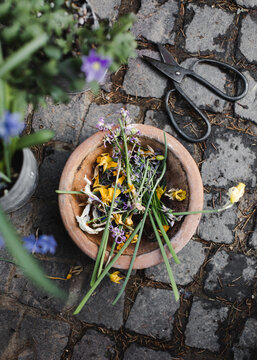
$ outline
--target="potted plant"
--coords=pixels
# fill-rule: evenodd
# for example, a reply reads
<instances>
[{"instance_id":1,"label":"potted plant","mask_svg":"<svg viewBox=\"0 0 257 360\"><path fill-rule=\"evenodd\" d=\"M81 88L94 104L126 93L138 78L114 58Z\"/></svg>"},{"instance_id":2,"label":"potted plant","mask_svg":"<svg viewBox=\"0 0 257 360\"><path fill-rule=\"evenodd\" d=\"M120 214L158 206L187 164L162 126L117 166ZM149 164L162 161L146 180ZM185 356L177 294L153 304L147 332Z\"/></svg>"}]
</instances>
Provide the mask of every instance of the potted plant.
<instances>
[{"instance_id":1,"label":"potted plant","mask_svg":"<svg viewBox=\"0 0 257 360\"><path fill-rule=\"evenodd\" d=\"M96 92L107 70L116 71L120 65L126 63L129 56L133 56L136 43L133 36L128 31L134 21L134 17L130 15L121 18L111 26L105 22L94 28L90 25L84 24L82 26L78 23L81 19L74 12L74 2L60 0L55 2L38 0L29 1L23 0L1 1L0 8L0 28L1 52L3 59L15 59L17 48L22 48L33 42L40 41L40 46L21 62L10 71L6 72L5 68L0 69L0 77L8 82L11 87L17 89L23 96L27 103L32 103L36 105L45 101L45 96L50 96L56 102L68 101L67 91L77 91L85 87L86 81ZM86 9L80 8L82 12Z\"/></svg>"},{"instance_id":2,"label":"potted plant","mask_svg":"<svg viewBox=\"0 0 257 360\"><path fill-rule=\"evenodd\" d=\"M99 84L108 69L114 71L131 56L136 45L134 38L128 31L135 18L131 15L125 16L111 26L105 22L97 27L80 27L76 14L72 10L73 2L60 0L54 2L38 0L29 1L25 0L3 0L0 5L0 136L0 179L2 194L0 201L0 245L4 243L16 262L31 280L49 293L59 296L60 292L44 275L33 259L24 248L25 243L16 232L2 208L7 212L21 206L25 200L20 180L30 197L34 190L37 177L36 162L33 155L28 148L34 145L49 141L53 135L52 131L45 130L26 136L18 137L24 126L23 119L27 105L31 103L35 106L45 103L45 96L50 96L55 103L69 101L67 90L81 90L87 82L94 91L99 90ZM51 237L47 245L47 237L37 239L33 236L26 240L34 245L29 249L37 249L39 252L48 248L52 251L53 247ZM31 177L26 184L24 176L27 172ZM60 82L60 78L66 80L66 87ZM27 158L33 167L27 169ZM13 199L20 199L15 208ZM21 177L16 177L19 172Z\"/></svg>"},{"instance_id":3,"label":"potted plant","mask_svg":"<svg viewBox=\"0 0 257 360\"><path fill-rule=\"evenodd\" d=\"M98 125L100 131L81 144L73 153L66 164L60 180L59 192L59 207L64 224L71 237L82 250L96 261L90 284L91 288L76 309L74 315L79 312L105 276L109 276L111 280L117 283L124 279L122 287L113 304L117 302L125 288L132 270L149 267L164 261L166 266L175 299L180 299L168 259L172 256L175 262L179 263L177 252L185 246L194 233L200 220L200 213L219 212L228 209L243 195L245 185L241 183L237 186L230 189L230 200L219 210L202 210L203 198L203 186L197 166L185 148L174 138L158 129L149 126L132 124L127 111L122 109L118 127L107 125L101 120ZM109 274L112 267L128 270L126 277L119 275L119 271Z\"/></svg>"}]
</instances>

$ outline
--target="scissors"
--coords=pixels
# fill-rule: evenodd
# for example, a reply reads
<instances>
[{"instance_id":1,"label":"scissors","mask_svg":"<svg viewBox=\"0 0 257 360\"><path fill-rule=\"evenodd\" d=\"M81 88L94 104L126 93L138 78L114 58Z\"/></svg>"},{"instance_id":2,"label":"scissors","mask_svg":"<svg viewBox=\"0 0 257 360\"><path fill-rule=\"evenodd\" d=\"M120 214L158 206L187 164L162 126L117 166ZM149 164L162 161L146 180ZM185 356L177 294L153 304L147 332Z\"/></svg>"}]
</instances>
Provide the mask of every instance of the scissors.
<instances>
[{"instance_id":1,"label":"scissors","mask_svg":"<svg viewBox=\"0 0 257 360\"><path fill-rule=\"evenodd\" d=\"M211 124L206 116L183 91L179 85L185 77L189 76L209 89L223 99L233 102L238 100L244 97L248 90L248 83L246 77L235 68L228 64L212 59L201 59L195 62L192 69L187 69L180 66L175 60L168 50L163 46L157 43L163 62L143 55L143 59L150 63L154 67L160 71L173 81L174 89L168 91L165 97L165 106L171 121L176 131L185 139L194 143L203 141L207 139L211 132ZM169 98L171 93L176 90L199 115L206 125L206 132L201 138L195 138L188 135L180 128L171 111L169 105ZM202 62L226 69L235 73L242 80L243 88L241 94L234 96L230 96L221 91L194 71L195 67Z\"/></svg>"}]
</instances>

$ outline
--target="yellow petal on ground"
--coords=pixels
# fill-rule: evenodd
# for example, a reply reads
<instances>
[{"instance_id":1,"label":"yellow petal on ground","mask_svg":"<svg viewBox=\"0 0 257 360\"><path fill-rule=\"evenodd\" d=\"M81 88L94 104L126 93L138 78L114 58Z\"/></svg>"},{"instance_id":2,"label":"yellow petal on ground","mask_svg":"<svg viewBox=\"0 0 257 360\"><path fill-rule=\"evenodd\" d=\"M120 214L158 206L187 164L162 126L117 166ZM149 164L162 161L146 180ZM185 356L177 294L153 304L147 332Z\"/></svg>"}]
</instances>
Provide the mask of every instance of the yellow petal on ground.
<instances>
[{"instance_id":1,"label":"yellow petal on ground","mask_svg":"<svg viewBox=\"0 0 257 360\"><path fill-rule=\"evenodd\" d=\"M120 279L121 280L125 277L121 276L119 276L120 271L119 273L119 271L115 271L115 272L109 275L111 281L116 283L118 284L120 283Z\"/></svg>"},{"instance_id":2,"label":"yellow petal on ground","mask_svg":"<svg viewBox=\"0 0 257 360\"><path fill-rule=\"evenodd\" d=\"M158 199L160 200L162 196L165 192L166 191L166 187L163 189L162 187L158 186L156 190L156 194Z\"/></svg>"},{"instance_id":3,"label":"yellow petal on ground","mask_svg":"<svg viewBox=\"0 0 257 360\"><path fill-rule=\"evenodd\" d=\"M125 221L125 224L128 226L133 226L133 224L132 215L131 215L127 217Z\"/></svg>"},{"instance_id":4,"label":"yellow petal on ground","mask_svg":"<svg viewBox=\"0 0 257 360\"><path fill-rule=\"evenodd\" d=\"M113 219L114 217L115 222L117 225L122 224L123 224L122 219L122 214L113 214Z\"/></svg>"},{"instance_id":5,"label":"yellow petal on ground","mask_svg":"<svg viewBox=\"0 0 257 360\"><path fill-rule=\"evenodd\" d=\"M237 186L231 187L228 192L228 194L230 198L230 201L233 205L236 202L238 202L240 198L244 195L245 189L245 184L240 182Z\"/></svg>"}]
</instances>

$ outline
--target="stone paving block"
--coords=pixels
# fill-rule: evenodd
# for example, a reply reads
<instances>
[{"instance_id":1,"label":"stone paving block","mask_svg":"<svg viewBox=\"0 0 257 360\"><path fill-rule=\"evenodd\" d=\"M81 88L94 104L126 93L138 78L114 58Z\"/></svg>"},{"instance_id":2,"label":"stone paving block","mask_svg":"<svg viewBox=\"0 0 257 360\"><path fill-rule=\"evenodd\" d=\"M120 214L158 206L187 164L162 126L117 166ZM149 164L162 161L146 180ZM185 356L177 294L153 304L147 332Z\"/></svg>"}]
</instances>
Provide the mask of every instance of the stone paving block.
<instances>
[{"instance_id":1,"label":"stone paving block","mask_svg":"<svg viewBox=\"0 0 257 360\"><path fill-rule=\"evenodd\" d=\"M54 130L56 134L54 140L62 141L68 143L75 144L80 132L83 122L85 116L87 112L89 106L92 101L93 97L91 92L88 91L81 94L73 95L70 96L70 102L67 104L53 104L51 100L47 99L46 105L45 107L41 107L34 113L33 120L33 128L35 131L41 128L50 129Z\"/></svg>"},{"instance_id":2,"label":"stone paving block","mask_svg":"<svg viewBox=\"0 0 257 360\"><path fill-rule=\"evenodd\" d=\"M181 142L184 147L189 151L192 156L194 155L194 145L191 143L182 139L176 132L173 127L169 118L166 112L160 111L148 110L145 115L144 124L154 126L168 133L174 137L180 142Z\"/></svg>"},{"instance_id":3,"label":"stone paving block","mask_svg":"<svg viewBox=\"0 0 257 360\"><path fill-rule=\"evenodd\" d=\"M205 87L189 77L186 77L181 84L181 88L186 94L199 108L204 109L208 109L214 112L221 112L228 107L228 102L227 102L216 95ZM225 87L226 81L226 77L225 73L220 70L216 67L209 65L203 63L198 65L195 70L198 74L208 81L223 92L227 92ZM191 68L196 61L196 59L188 59L181 63L181 67L182 66L186 68Z\"/></svg>"},{"instance_id":4,"label":"stone paving block","mask_svg":"<svg viewBox=\"0 0 257 360\"><path fill-rule=\"evenodd\" d=\"M14 297L21 303L35 308L40 309L48 310L58 312L62 311L64 304L61 300L49 295L32 284L30 280L25 277L20 269L16 267L16 271L14 274L10 283L8 291L8 295ZM69 272L70 266L56 262L52 261L39 261L38 263L47 276L65 278ZM67 281L55 280L54 283L57 287L68 293L71 284L71 280Z\"/></svg>"},{"instance_id":5,"label":"stone paving block","mask_svg":"<svg viewBox=\"0 0 257 360\"><path fill-rule=\"evenodd\" d=\"M204 250L203 245L192 240L177 254L181 263L182 264L175 264L173 259L169 260L176 283L180 285L186 285L193 281L193 278L199 270L201 266L205 259ZM145 275L151 279L168 283L169 279L167 272L166 267L164 263L163 263L145 270Z\"/></svg>"},{"instance_id":6,"label":"stone paving block","mask_svg":"<svg viewBox=\"0 0 257 360\"><path fill-rule=\"evenodd\" d=\"M138 346L137 344L133 344L128 347L129 348L125 351L123 360L135 360L133 359L142 360L170 360L174 359L169 354L162 351L157 351L147 348Z\"/></svg>"},{"instance_id":7,"label":"stone paving block","mask_svg":"<svg viewBox=\"0 0 257 360\"><path fill-rule=\"evenodd\" d=\"M242 20L241 33L239 48L241 52L246 58L249 62L256 62L257 60L257 48L256 44L257 32L257 22L256 18L249 15L245 15L247 16Z\"/></svg>"},{"instance_id":8,"label":"stone paving block","mask_svg":"<svg viewBox=\"0 0 257 360\"><path fill-rule=\"evenodd\" d=\"M17 333L20 320L22 316L22 314L17 311L13 311L5 309L1 308L3 309L0 309L0 321L1 325L0 330L0 349L1 347L0 357L3 355L7 347L9 342L13 336Z\"/></svg>"},{"instance_id":9,"label":"stone paving block","mask_svg":"<svg viewBox=\"0 0 257 360\"><path fill-rule=\"evenodd\" d=\"M12 264L4 261L0 261L0 294L1 294L5 293L5 289L10 275L9 273L11 269L13 266ZM9 254L5 248L0 248L0 257L4 259L8 259L12 260L12 256Z\"/></svg>"},{"instance_id":10,"label":"stone paving block","mask_svg":"<svg viewBox=\"0 0 257 360\"><path fill-rule=\"evenodd\" d=\"M58 197L55 191L59 188L59 183L62 172L66 162L71 153L70 151L66 151L61 148L47 147L45 151L45 156L43 162L40 167L39 174L39 181L35 196L41 198L51 200L57 200Z\"/></svg>"},{"instance_id":11,"label":"stone paving block","mask_svg":"<svg viewBox=\"0 0 257 360\"><path fill-rule=\"evenodd\" d=\"M207 349L211 351L219 351L219 342L218 344L219 336L217 332L220 323L224 321L228 314L228 308L217 303L206 300L195 298L190 311L188 323L186 327L185 336L185 344L189 346L203 349Z\"/></svg>"},{"instance_id":12,"label":"stone paving block","mask_svg":"<svg viewBox=\"0 0 257 360\"><path fill-rule=\"evenodd\" d=\"M43 319L38 317L26 316L21 325L20 332L20 339L21 343L26 344L31 344L33 351L33 359L42 360L55 360L60 359L68 340L70 329L69 325L63 322L55 320Z\"/></svg>"},{"instance_id":13,"label":"stone paving block","mask_svg":"<svg viewBox=\"0 0 257 360\"><path fill-rule=\"evenodd\" d=\"M257 260L253 257L246 256L242 254L228 253L224 251L218 251L209 261L206 267L207 274L204 283L204 291L210 296L219 297L224 298L232 302L238 301L239 302L246 298L251 298L253 291L257 262Z\"/></svg>"},{"instance_id":14,"label":"stone paving block","mask_svg":"<svg viewBox=\"0 0 257 360\"><path fill-rule=\"evenodd\" d=\"M257 1L255 0L235 0L236 4L242 6L246 8L256 8L257 6Z\"/></svg>"},{"instance_id":15,"label":"stone paving block","mask_svg":"<svg viewBox=\"0 0 257 360\"><path fill-rule=\"evenodd\" d=\"M249 242L250 247L254 249L255 250L257 250L257 224L256 224L252 234L250 235Z\"/></svg>"},{"instance_id":16,"label":"stone paving block","mask_svg":"<svg viewBox=\"0 0 257 360\"><path fill-rule=\"evenodd\" d=\"M247 360L254 359L254 355L256 355L257 333L256 328L257 330L257 320L253 318L249 318L246 322L242 333L239 339L239 342L235 344L233 348L234 352L234 360ZM253 357L250 356L252 355Z\"/></svg>"},{"instance_id":17,"label":"stone paving block","mask_svg":"<svg viewBox=\"0 0 257 360\"><path fill-rule=\"evenodd\" d=\"M80 135L79 142L81 142L92 135L96 132L99 131L96 126L101 118L104 118L105 122L109 124L113 123L114 124L118 124L118 120L121 108L125 105L121 103L115 104L111 104L99 105L92 103L90 106L88 113L86 117L85 122ZM136 123L136 118L139 114L140 107L132 105L126 105L126 108L129 112L131 119Z\"/></svg>"},{"instance_id":18,"label":"stone paving block","mask_svg":"<svg viewBox=\"0 0 257 360\"><path fill-rule=\"evenodd\" d=\"M174 317L175 313L179 307L179 302L175 301L172 291L161 289L149 288L145 287L139 291L138 295L127 320L125 327L134 332L155 337L162 339L170 339L172 333Z\"/></svg>"},{"instance_id":19,"label":"stone paving block","mask_svg":"<svg viewBox=\"0 0 257 360\"><path fill-rule=\"evenodd\" d=\"M186 50L190 52L215 51L220 52L224 52L224 49L221 45L221 40L217 42L217 38L224 35L233 21L234 15L221 9L213 8L206 5L204 7L200 7L195 5L188 6L188 10L193 10L194 14L193 19L186 29L185 33L186 35L185 46Z\"/></svg>"},{"instance_id":20,"label":"stone paving block","mask_svg":"<svg viewBox=\"0 0 257 360\"><path fill-rule=\"evenodd\" d=\"M257 161L256 153L256 148L253 139L246 134L233 132L212 126L212 132L210 137L207 141L207 148L204 154L204 160L201 172L204 185L221 187L230 186L239 182L245 182L249 186L256 187L256 159ZM212 144L216 147L214 148L211 144Z\"/></svg>"},{"instance_id":21,"label":"stone paving block","mask_svg":"<svg viewBox=\"0 0 257 360\"><path fill-rule=\"evenodd\" d=\"M229 244L233 243L234 239L234 235L233 231L235 227L237 218L236 213L236 206L226 211L216 214L203 214L199 225L198 232L199 235L203 240L212 241L216 243L222 243ZM205 197L204 205L204 209L213 209L212 204L212 195L204 193L204 199ZM222 203L223 205L227 201L228 197L224 192L222 195L223 202ZM218 206L216 201L216 208L222 207L219 204Z\"/></svg>"},{"instance_id":22,"label":"stone paving block","mask_svg":"<svg viewBox=\"0 0 257 360\"><path fill-rule=\"evenodd\" d=\"M98 18L103 19L108 19L111 21L115 20L117 17L119 9L121 2L121 0L101 0L99 3L99 0L90 0L90 3L94 12Z\"/></svg>"},{"instance_id":23,"label":"stone paving block","mask_svg":"<svg viewBox=\"0 0 257 360\"><path fill-rule=\"evenodd\" d=\"M250 120L257 124L257 83L249 73L250 72L243 72L243 73L246 77L248 81L249 87L248 91L245 97L235 103L234 108L236 116L237 115L244 119Z\"/></svg>"},{"instance_id":24,"label":"stone paving block","mask_svg":"<svg viewBox=\"0 0 257 360\"><path fill-rule=\"evenodd\" d=\"M144 55L160 60L160 56L159 53L148 50L141 50L137 52L137 56L134 60L132 58L128 60L128 69L124 78L123 84L123 88L127 94L142 97L148 97L161 98L164 94L165 90L167 86L167 78L144 61L140 56Z\"/></svg>"},{"instance_id":25,"label":"stone paving block","mask_svg":"<svg viewBox=\"0 0 257 360\"><path fill-rule=\"evenodd\" d=\"M137 14L137 20L131 30L134 35L138 38L142 37L150 41L157 43L168 43L174 45L175 35L173 30L178 12L178 3L174 0L160 1L162 0L141 0L141 7Z\"/></svg>"},{"instance_id":26,"label":"stone paving block","mask_svg":"<svg viewBox=\"0 0 257 360\"><path fill-rule=\"evenodd\" d=\"M34 215L36 210L35 207L35 203L32 198L30 201L21 208L17 210L9 215L11 222L18 232L20 234L23 236L28 235L32 233L34 228Z\"/></svg>"},{"instance_id":27,"label":"stone paving block","mask_svg":"<svg viewBox=\"0 0 257 360\"><path fill-rule=\"evenodd\" d=\"M113 348L115 344L109 337L99 333L93 330L88 330L81 340L81 341L76 344L74 348L73 355L71 359L74 360L82 360L86 359L91 360L101 360L113 358L114 354Z\"/></svg>"},{"instance_id":28,"label":"stone paving block","mask_svg":"<svg viewBox=\"0 0 257 360\"><path fill-rule=\"evenodd\" d=\"M123 317L124 297L124 293L116 304L112 305L113 301L118 294L122 285L111 282L108 277L106 279L102 281L78 315L75 315L81 320L90 323L95 323L99 325L102 325L110 329L117 330L123 325ZM89 289L89 283L91 278L92 272L90 271L89 275L85 277L86 282L83 287L79 301L80 302L85 295Z\"/></svg>"}]
</instances>

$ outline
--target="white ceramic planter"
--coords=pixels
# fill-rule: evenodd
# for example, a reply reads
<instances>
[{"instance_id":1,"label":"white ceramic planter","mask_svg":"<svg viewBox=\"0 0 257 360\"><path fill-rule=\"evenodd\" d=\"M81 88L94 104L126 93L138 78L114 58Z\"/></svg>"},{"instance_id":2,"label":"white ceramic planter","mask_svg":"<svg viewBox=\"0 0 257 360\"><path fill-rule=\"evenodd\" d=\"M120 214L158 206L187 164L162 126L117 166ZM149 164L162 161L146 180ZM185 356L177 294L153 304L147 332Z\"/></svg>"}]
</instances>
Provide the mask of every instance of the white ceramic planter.
<instances>
[{"instance_id":1,"label":"white ceramic planter","mask_svg":"<svg viewBox=\"0 0 257 360\"><path fill-rule=\"evenodd\" d=\"M9 191L6 195L0 198L0 205L5 212L8 213L12 212L22 207L25 203L29 201L35 190L37 186L38 180L38 166L35 157L30 149L23 149L23 162L19 176L13 187Z\"/></svg>"}]
</instances>

